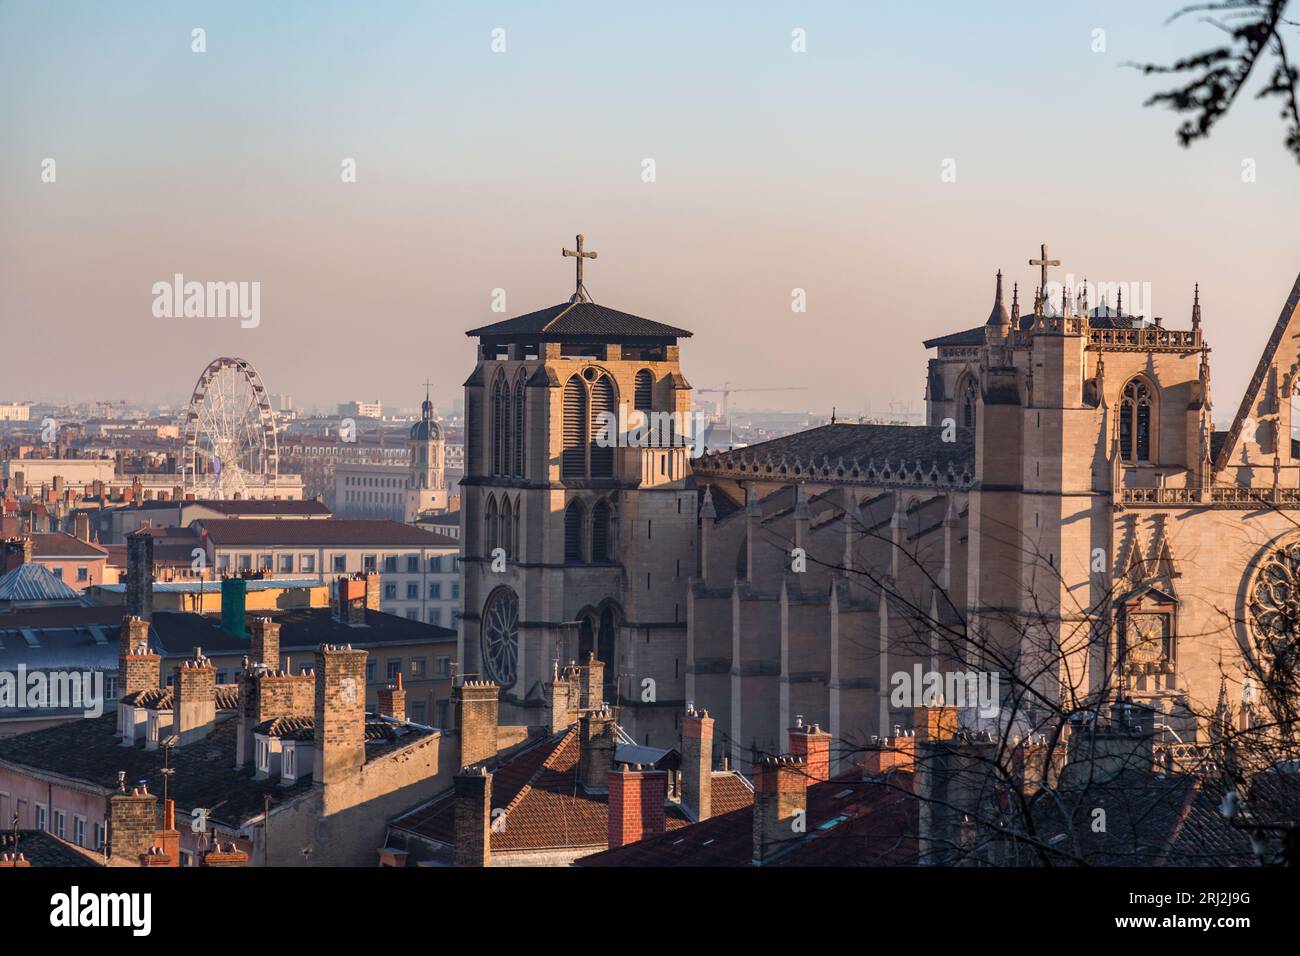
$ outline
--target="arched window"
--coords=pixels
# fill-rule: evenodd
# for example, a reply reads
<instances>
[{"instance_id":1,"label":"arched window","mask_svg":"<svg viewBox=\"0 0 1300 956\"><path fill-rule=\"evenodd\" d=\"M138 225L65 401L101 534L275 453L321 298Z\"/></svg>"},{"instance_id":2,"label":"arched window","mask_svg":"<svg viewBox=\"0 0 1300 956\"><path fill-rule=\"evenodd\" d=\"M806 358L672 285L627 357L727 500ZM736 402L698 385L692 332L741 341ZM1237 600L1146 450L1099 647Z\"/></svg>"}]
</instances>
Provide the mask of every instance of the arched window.
<instances>
[{"instance_id":1,"label":"arched window","mask_svg":"<svg viewBox=\"0 0 1300 956\"><path fill-rule=\"evenodd\" d=\"M513 462L513 446L514 430L511 423L513 406L511 390L508 384L500 382L502 411L500 419L502 454L501 465L497 473L504 476L512 474Z\"/></svg>"},{"instance_id":2,"label":"arched window","mask_svg":"<svg viewBox=\"0 0 1300 956\"><path fill-rule=\"evenodd\" d=\"M503 500L500 521L499 544L504 548L507 558L514 558L514 553L512 544L513 530L513 511L510 499L506 496Z\"/></svg>"},{"instance_id":3,"label":"arched window","mask_svg":"<svg viewBox=\"0 0 1300 956\"><path fill-rule=\"evenodd\" d=\"M496 683L503 689L512 688L517 678L519 609L517 596L510 588L499 588L490 595L484 609L481 636L482 673L484 677Z\"/></svg>"},{"instance_id":4,"label":"arched window","mask_svg":"<svg viewBox=\"0 0 1300 956\"><path fill-rule=\"evenodd\" d=\"M563 410L564 417L563 428L563 444L561 474L565 478L585 478L585 454L584 443L587 432L587 416L585 388L579 377L575 375L570 378L564 387Z\"/></svg>"},{"instance_id":5,"label":"arched window","mask_svg":"<svg viewBox=\"0 0 1300 956\"><path fill-rule=\"evenodd\" d=\"M512 525L509 532L511 537L511 543L510 548L511 554L518 558L521 553L519 549L520 539L519 530L520 532L521 512L518 500L516 500L513 517Z\"/></svg>"},{"instance_id":6,"label":"arched window","mask_svg":"<svg viewBox=\"0 0 1300 956\"><path fill-rule=\"evenodd\" d=\"M644 369L637 372L634 381L634 396L633 401L634 409L643 413L645 417L642 422L640 439L647 444L657 444L655 437L651 434L653 403L653 374L648 370Z\"/></svg>"},{"instance_id":7,"label":"arched window","mask_svg":"<svg viewBox=\"0 0 1300 956\"><path fill-rule=\"evenodd\" d=\"M485 556L490 558L493 551L497 546L498 524L498 511L495 496L489 495L485 509L483 529L483 547Z\"/></svg>"},{"instance_id":8,"label":"arched window","mask_svg":"<svg viewBox=\"0 0 1300 956\"><path fill-rule=\"evenodd\" d=\"M592 536L591 551L591 562L601 562L608 561L610 556L610 509L607 501L602 500L593 508L591 520L591 532Z\"/></svg>"},{"instance_id":9,"label":"arched window","mask_svg":"<svg viewBox=\"0 0 1300 956\"><path fill-rule=\"evenodd\" d=\"M519 477L524 477L524 468L525 448L524 444L525 426L525 393L523 380L516 382L514 401L514 426L515 430L514 445L514 474Z\"/></svg>"},{"instance_id":10,"label":"arched window","mask_svg":"<svg viewBox=\"0 0 1300 956\"><path fill-rule=\"evenodd\" d=\"M591 386L591 435L590 470L592 478L612 478L614 474L614 443L617 437L617 426L609 424L611 420L616 422L616 405L613 385L608 377L601 375Z\"/></svg>"},{"instance_id":11,"label":"arched window","mask_svg":"<svg viewBox=\"0 0 1300 956\"><path fill-rule=\"evenodd\" d=\"M1129 462L1148 462L1152 460L1153 449L1152 445L1154 390L1145 379L1135 378L1123 390L1120 411L1120 452L1122 460Z\"/></svg>"},{"instance_id":12,"label":"arched window","mask_svg":"<svg viewBox=\"0 0 1300 956\"><path fill-rule=\"evenodd\" d=\"M569 503L565 511L564 540L564 560L569 563L582 562L582 540L583 510L581 504L576 500Z\"/></svg>"},{"instance_id":13,"label":"arched window","mask_svg":"<svg viewBox=\"0 0 1300 956\"><path fill-rule=\"evenodd\" d=\"M501 475L504 456L505 431L502 427L505 399L503 382L498 378L493 387L492 394L492 407L491 426L492 446L491 475Z\"/></svg>"},{"instance_id":14,"label":"arched window","mask_svg":"<svg viewBox=\"0 0 1300 956\"><path fill-rule=\"evenodd\" d=\"M604 673L604 684L605 696L607 700L613 696L611 692L617 677L615 663L618 618L614 608L607 605L601 613L596 645L596 657L605 664Z\"/></svg>"},{"instance_id":15,"label":"arched window","mask_svg":"<svg viewBox=\"0 0 1300 956\"><path fill-rule=\"evenodd\" d=\"M978 401L977 387L973 377L968 377L959 391L958 402L958 421L961 427L974 429L976 425Z\"/></svg>"}]
</instances>

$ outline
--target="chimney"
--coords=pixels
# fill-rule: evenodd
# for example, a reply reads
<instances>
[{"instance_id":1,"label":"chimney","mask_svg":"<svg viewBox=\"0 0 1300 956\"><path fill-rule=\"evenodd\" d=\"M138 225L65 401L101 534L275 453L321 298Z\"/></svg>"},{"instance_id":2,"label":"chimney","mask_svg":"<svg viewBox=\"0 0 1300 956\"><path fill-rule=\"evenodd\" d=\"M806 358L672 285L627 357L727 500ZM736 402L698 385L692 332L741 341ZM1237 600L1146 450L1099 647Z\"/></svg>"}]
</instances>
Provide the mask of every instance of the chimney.
<instances>
[{"instance_id":1,"label":"chimney","mask_svg":"<svg viewBox=\"0 0 1300 956\"><path fill-rule=\"evenodd\" d=\"M221 629L229 635L240 638L247 638L246 604L247 582L243 577L223 577L221 584ZM278 665L278 660L274 663Z\"/></svg>"},{"instance_id":2,"label":"chimney","mask_svg":"<svg viewBox=\"0 0 1300 956\"><path fill-rule=\"evenodd\" d=\"M375 572L363 572L365 604L366 610L381 611L381 584L380 575Z\"/></svg>"},{"instance_id":3,"label":"chimney","mask_svg":"<svg viewBox=\"0 0 1300 956\"><path fill-rule=\"evenodd\" d=\"M667 773L663 771L625 763L609 771L607 781L609 793L608 804L608 845L611 850L664 832L666 827L665 808Z\"/></svg>"},{"instance_id":4,"label":"chimney","mask_svg":"<svg viewBox=\"0 0 1300 956\"><path fill-rule=\"evenodd\" d=\"M201 867L220 867L224 868L243 867L249 863L249 853L239 849L235 843L224 844L217 842L214 847L206 852L202 858Z\"/></svg>"},{"instance_id":5,"label":"chimney","mask_svg":"<svg viewBox=\"0 0 1300 956\"><path fill-rule=\"evenodd\" d=\"M122 790L112 795L109 800L108 841L110 857L136 861L153 847L157 826L157 798L148 792L147 788L141 787L128 792Z\"/></svg>"},{"instance_id":6,"label":"chimney","mask_svg":"<svg viewBox=\"0 0 1300 956\"><path fill-rule=\"evenodd\" d=\"M454 778L454 833L453 862L456 867L489 867L491 858L491 802L492 776L483 765L464 767Z\"/></svg>"},{"instance_id":7,"label":"chimney","mask_svg":"<svg viewBox=\"0 0 1300 956\"><path fill-rule=\"evenodd\" d=\"M174 801L169 799L164 802L162 827L155 832L153 844L149 850L140 856L139 862L142 867L179 867L180 835L174 824Z\"/></svg>"},{"instance_id":8,"label":"chimney","mask_svg":"<svg viewBox=\"0 0 1300 956\"><path fill-rule=\"evenodd\" d=\"M498 730L499 686L489 681L465 681L454 689L456 719L460 740L460 764L462 768L494 758L498 750Z\"/></svg>"},{"instance_id":9,"label":"chimney","mask_svg":"<svg viewBox=\"0 0 1300 956\"><path fill-rule=\"evenodd\" d=\"M892 771L914 773L916 765L916 747L917 737L913 735L904 736L873 738L873 745L867 748L864 753L863 773L864 779L871 779L882 776Z\"/></svg>"},{"instance_id":10,"label":"chimney","mask_svg":"<svg viewBox=\"0 0 1300 956\"><path fill-rule=\"evenodd\" d=\"M32 561L32 540L28 537L16 537L3 541L3 553L0 557L0 575Z\"/></svg>"},{"instance_id":11,"label":"chimney","mask_svg":"<svg viewBox=\"0 0 1300 956\"><path fill-rule=\"evenodd\" d=\"M256 665L242 668L237 677L239 692L239 731L236 740L236 769L247 766L253 759L253 729L265 721L281 717L309 717L315 713L315 673L308 670L296 675L284 671L267 669Z\"/></svg>"},{"instance_id":12,"label":"chimney","mask_svg":"<svg viewBox=\"0 0 1300 956\"><path fill-rule=\"evenodd\" d=\"M760 864L767 862L782 850L802 837L806 823L806 797L807 769L802 760L789 756L769 757L761 759L755 766L753 824L753 863Z\"/></svg>"},{"instance_id":13,"label":"chimney","mask_svg":"<svg viewBox=\"0 0 1300 956\"><path fill-rule=\"evenodd\" d=\"M147 621L152 618L153 554L153 535L147 531L141 530L127 536L127 563L126 608L127 614L140 617Z\"/></svg>"},{"instance_id":14,"label":"chimney","mask_svg":"<svg viewBox=\"0 0 1300 956\"><path fill-rule=\"evenodd\" d=\"M579 698L577 675L568 667L561 672L557 665L553 672L553 678L549 685L550 695L550 732L553 734L565 729L573 722L578 696Z\"/></svg>"},{"instance_id":15,"label":"chimney","mask_svg":"<svg viewBox=\"0 0 1300 956\"><path fill-rule=\"evenodd\" d=\"M714 721L705 710L696 711L692 706L682 720L681 735L681 748L682 804L694 814L696 822L708 819L711 815L711 779L713 760L713 743Z\"/></svg>"},{"instance_id":16,"label":"chimney","mask_svg":"<svg viewBox=\"0 0 1300 956\"><path fill-rule=\"evenodd\" d=\"M599 709L604 702L604 662L598 660L593 652L589 652L588 657L579 670L580 695L579 706L582 710Z\"/></svg>"},{"instance_id":17,"label":"chimney","mask_svg":"<svg viewBox=\"0 0 1300 956\"><path fill-rule=\"evenodd\" d=\"M193 658L174 668L173 701L174 731L179 737L178 745L182 747L205 738L213 729L216 719L216 671L209 660L203 657L201 648L195 647Z\"/></svg>"},{"instance_id":18,"label":"chimney","mask_svg":"<svg viewBox=\"0 0 1300 956\"><path fill-rule=\"evenodd\" d=\"M367 652L347 646L321 645L315 655L316 680L315 685L314 774L319 782L327 785L352 778L365 763L365 669Z\"/></svg>"},{"instance_id":19,"label":"chimney","mask_svg":"<svg viewBox=\"0 0 1300 956\"><path fill-rule=\"evenodd\" d=\"M342 623L354 626L363 626L365 622L365 614L367 597L365 580L344 576L338 579L337 584L338 603L337 608L337 619Z\"/></svg>"},{"instance_id":20,"label":"chimney","mask_svg":"<svg viewBox=\"0 0 1300 956\"><path fill-rule=\"evenodd\" d=\"M278 670L280 662L280 624L265 616L255 617L252 623L250 639L250 656L253 664L261 664L271 670Z\"/></svg>"},{"instance_id":21,"label":"chimney","mask_svg":"<svg viewBox=\"0 0 1300 956\"><path fill-rule=\"evenodd\" d=\"M378 711L382 715L402 720L406 720L406 692L403 686L401 674L399 670L394 683L382 688L378 692Z\"/></svg>"},{"instance_id":22,"label":"chimney","mask_svg":"<svg viewBox=\"0 0 1300 956\"><path fill-rule=\"evenodd\" d=\"M947 706L926 706L918 708L914 722L917 739L921 741L949 741L956 737L958 727L957 708Z\"/></svg>"},{"instance_id":23,"label":"chimney","mask_svg":"<svg viewBox=\"0 0 1300 956\"><path fill-rule=\"evenodd\" d=\"M791 755L804 761L807 769L809 785L830 780L830 750L831 738L829 734L822 731L819 725L805 725L801 716L796 721L796 726L789 729L789 747Z\"/></svg>"},{"instance_id":24,"label":"chimney","mask_svg":"<svg viewBox=\"0 0 1300 956\"><path fill-rule=\"evenodd\" d=\"M612 711L608 707L582 714L579 723L580 755L579 773L582 786L589 792L600 792L607 789L609 773L612 767L616 744Z\"/></svg>"},{"instance_id":25,"label":"chimney","mask_svg":"<svg viewBox=\"0 0 1300 956\"><path fill-rule=\"evenodd\" d=\"M74 536L79 540L83 542L89 543L90 539L90 520L88 512L80 511L74 515Z\"/></svg>"}]
</instances>

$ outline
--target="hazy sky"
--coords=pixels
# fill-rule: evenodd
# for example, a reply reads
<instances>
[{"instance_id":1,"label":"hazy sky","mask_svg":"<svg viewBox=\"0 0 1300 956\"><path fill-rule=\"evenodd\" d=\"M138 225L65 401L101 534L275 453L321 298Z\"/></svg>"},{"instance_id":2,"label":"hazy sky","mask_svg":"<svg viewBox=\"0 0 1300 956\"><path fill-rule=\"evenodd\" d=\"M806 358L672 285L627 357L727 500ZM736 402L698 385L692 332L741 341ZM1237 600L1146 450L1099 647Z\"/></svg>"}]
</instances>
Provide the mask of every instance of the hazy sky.
<instances>
[{"instance_id":1,"label":"hazy sky","mask_svg":"<svg viewBox=\"0 0 1300 956\"><path fill-rule=\"evenodd\" d=\"M0 1L0 376L0 399L127 399L183 403L207 360L223 354L250 358L271 388L310 406L360 397L413 406L431 377L439 401L455 398L475 359L465 329L494 320L492 290L504 288L511 316L558 302L572 291L572 262L559 254L579 230L601 257L587 267L587 285L597 302L694 330L682 357L692 384L808 385L808 392L749 396L739 404L882 411L894 398L922 405L925 337L980 324L988 315L997 268L1030 288L1038 272L1025 264L1044 240L1074 276L1151 284L1155 311L1177 328L1188 324L1193 281L1200 281L1219 419L1230 418L1300 265L1300 169L1284 151L1276 107L1245 98L1209 142L1185 151L1175 144L1176 116L1140 105L1156 83L1120 65L1131 59L1168 60L1218 42L1217 30L1196 20L1163 26L1178 2L715 3L89 3ZM261 325L245 330L236 319L155 318L151 287L178 272L191 280L261 282ZM807 314L791 313L792 289L806 289ZM206 30L207 53L191 52L193 28ZM806 53L791 51L793 29L806 30ZM44 159L55 159L57 182L41 182ZM342 162L356 160L357 182L342 182ZM1257 181L1242 182L1244 159L1256 162ZM505 29L505 53L491 50L496 28ZM657 181L643 182L643 160L653 159ZM1095 29L1105 30L1105 53L1093 52ZM940 177L947 159L955 160L956 182Z\"/></svg>"}]
</instances>

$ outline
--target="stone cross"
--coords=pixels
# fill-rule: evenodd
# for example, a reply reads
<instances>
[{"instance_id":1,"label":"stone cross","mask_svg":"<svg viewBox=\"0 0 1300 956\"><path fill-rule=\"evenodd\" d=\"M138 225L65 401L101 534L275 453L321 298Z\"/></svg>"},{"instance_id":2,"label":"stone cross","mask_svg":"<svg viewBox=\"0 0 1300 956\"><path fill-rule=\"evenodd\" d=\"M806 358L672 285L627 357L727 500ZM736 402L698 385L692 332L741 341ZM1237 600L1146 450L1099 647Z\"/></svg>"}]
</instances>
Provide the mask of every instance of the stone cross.
<instances>
[{"instance_id":1,"label":"stone cross","mask_svg":"<svg viewBox=\"0 0 1300 956\"><path fill-rule=\"evenodd\" d=\"M1048 275L1047 271L1049 266L1059 266L1061 263L1059 259L1049 259L1046 244L1040 244L1040 258L1028 260L1030 265L1037 265L1041 267L1041 282L1040 284L1041 294L1045 300L1046 297L1046 288L1048 280Z\"/></svg>"},{"instance_id":2,"label":"stone cross","mask_svg":"<svg viewBox=\"0 0 1300 956\"><path fill-rule=\"evenodd\" d=\"M574 297L574 301L586 301L583 290L583 258L596 259L598 254L594 252L583 251L584 236L580 233L576 237L576 250L562 249L562 257L576 257L576 285Z\"/></svg>"}]
</instances>

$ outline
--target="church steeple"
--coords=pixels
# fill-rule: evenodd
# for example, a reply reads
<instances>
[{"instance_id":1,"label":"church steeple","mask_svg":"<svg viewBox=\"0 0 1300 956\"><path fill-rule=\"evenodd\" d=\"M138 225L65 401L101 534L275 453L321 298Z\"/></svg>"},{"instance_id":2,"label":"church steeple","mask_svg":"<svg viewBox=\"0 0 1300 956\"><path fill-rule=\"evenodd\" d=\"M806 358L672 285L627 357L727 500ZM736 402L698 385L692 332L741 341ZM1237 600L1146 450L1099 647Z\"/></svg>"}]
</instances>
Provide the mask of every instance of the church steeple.
<instances>
[{"instance_id":1,"label":"church steeple","mask_svg":"<svg viewBox=\"0 0 1300 956\"><path fill-rule=\"evenodd\" d=\"M996 283L995 300L990 314L986 323L987 327L1006 328L1012 324L1003 302L1002 281L1002 273L1000 269L996 275Z\"/></svg>"},{"instance_id":2,"label":"church steeple","mask_svg":"<svg viewBox=\"0 0 1300 956\"><path fill-rule=\"evenodd\" d=\"M1193 331L1199 330L1201 326L1201 308L1199 300L1199 283L1195 283L1194 300L1192 312L1192 327Z\"/></svg>"}]
</instances>

